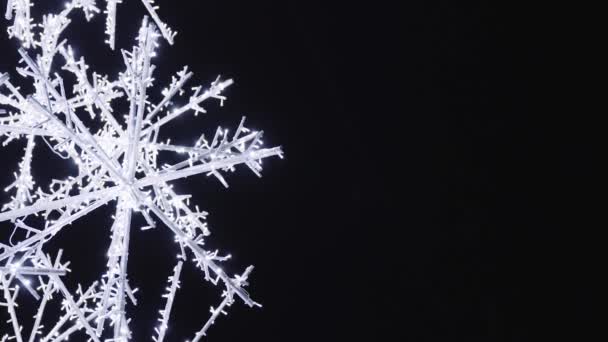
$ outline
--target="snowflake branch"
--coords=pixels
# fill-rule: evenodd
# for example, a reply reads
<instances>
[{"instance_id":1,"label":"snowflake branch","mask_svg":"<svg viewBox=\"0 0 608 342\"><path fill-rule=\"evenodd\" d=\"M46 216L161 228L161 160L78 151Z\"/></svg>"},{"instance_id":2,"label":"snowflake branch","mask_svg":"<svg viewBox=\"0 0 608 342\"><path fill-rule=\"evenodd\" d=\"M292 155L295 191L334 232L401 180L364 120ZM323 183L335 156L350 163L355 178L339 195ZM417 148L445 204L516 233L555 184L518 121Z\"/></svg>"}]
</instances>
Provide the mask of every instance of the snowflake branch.
<instances>
[{"instance_id":1,"label":"snowflake branch","mask_svg":"<svg viewBox=\"0 0 608 342\"><path fill-rule=\"evenodd\" d=\"M167 299L167 301L164 310L160 310L161 318L158 320L161 322L159 328L155 328L157 335L152 339L156 342L163 342L168 326L168 324L176 292L180 285L180 280L179 280L182 268L183 263L184 262L180 260L174 268L174 272L173 276L169 277L170 287L167 287L168 293L162 296Z\"/></svg>"}]
</instances>

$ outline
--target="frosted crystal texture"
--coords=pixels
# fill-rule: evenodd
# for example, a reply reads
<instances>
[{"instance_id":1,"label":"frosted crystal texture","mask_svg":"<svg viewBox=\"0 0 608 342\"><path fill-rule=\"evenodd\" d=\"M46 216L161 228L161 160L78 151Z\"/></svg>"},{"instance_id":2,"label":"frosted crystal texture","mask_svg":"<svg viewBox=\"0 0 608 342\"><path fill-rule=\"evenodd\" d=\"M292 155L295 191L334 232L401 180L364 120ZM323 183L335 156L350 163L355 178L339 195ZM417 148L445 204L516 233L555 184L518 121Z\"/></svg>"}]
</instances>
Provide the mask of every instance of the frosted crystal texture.
<instances>
[{"instance_id":1,"label":"frosted crystal texture","mask_svg":"<svg viewBox=\"0 0 608 342\"><path fill-rule=\"evenodd\" d=\"M252 307L258 305L244 289L253 267L248 266L242 274L230 275L219 266L231 257L205 248L205 238L210 234L205 221L207 213L189 203L190 195L175 193L170 181L200 174L211 176L227 187L224 175L242 164L260 177L263 159L282 155L281 147L263 148L262 133L246 128L244 118L232 133L219 127L209 140L202 134L192 146L182 146L159 140L159 131L168 123L182 115L205 113L204 103L214 100L225 101L224 92L234 81L218 78L207 87L184 88L193 75L186 66L176 74L155 100L150 95L159 91L153 88L154 57L162 40L173 44L175 34L159 17L153 0L141 0L151 19L144 17L133 48L120 50L125 69L113 78L90 71L83 57L77 56L62 35L70 23L71 14L82 11L88 21L101 11L96 0L75 0L67 2L61 12L45 14L40 22L35 22L30 13L33 0L8 0L6 10L9 37L19 39L21 60L15 75L0 72L0 134L3 146L18 140L25 142L23 155L14 174L15 180L4 189L9 197L0 211L1 229L11 229L10 240L0 242L0 304L8 313L9 321L0 323L0 341L64 341L73 336L78 340L119 342L131 340L130 320L125 309L129 305L137 305L137 280L130 280L128 268L129 242L134 215L142 215L147 224L139 229L170 229L176 242L177 260L163 297L152 337L157 342L165 339L175 297L180 287L180 275L188 260L202 272L205 280L221 289L221 296L200 330L192 333L194 341L199 341L216 319L237 299ZM110 230L111 243L107 252L107 268L98 280L87 286L69 290L62 279L70 274L69 262L63 260L61 251L51 256L44 248L61 231L73 225L88 214L111 202L116 202ZM37 142L60 158L73 161L77 175L53 180L50 186L38 186L31 170ZM118 0L107 0L105 7L107 43L114 49ZM35 301L38 307L29 331L25 331L19 321L17 300ZM158 153L177 153L183 160L173 165L159 165ZM10 81L16 76L32 83L33 92L25 92ZM61 302L61 312L46 312L47 304L53 300ZM98 122L94 129L83 122L82 117ZM127 114L114 108L128 108ZM65 84L67 79L75 79L75 83Z\"/></svg>"}]
</instances>

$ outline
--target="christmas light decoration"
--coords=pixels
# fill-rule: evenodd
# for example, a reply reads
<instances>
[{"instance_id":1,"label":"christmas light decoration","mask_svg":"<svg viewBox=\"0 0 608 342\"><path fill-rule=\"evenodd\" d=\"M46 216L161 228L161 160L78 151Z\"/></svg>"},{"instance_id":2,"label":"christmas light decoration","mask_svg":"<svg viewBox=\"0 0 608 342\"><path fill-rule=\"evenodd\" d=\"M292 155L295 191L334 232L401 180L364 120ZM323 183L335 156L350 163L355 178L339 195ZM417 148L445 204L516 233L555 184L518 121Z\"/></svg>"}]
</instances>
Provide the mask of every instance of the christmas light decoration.
<instances>
[{"instance_id":1,"label":"christmas light decoration","mask_svg":"<svg viewBox=\"0 0 608 342\"><path fill-rule=\"evenodd\" d=\"M162 37L172 45L175 33L159 19L153 0L141 0L152 20L144 17L134 45L130 50L120 50L125 69L114 78L91 72L83 57L78 57L62 35L71 22L70 15L81 10L88 21L101 11L94 0L75 0L67 2L60 13L44 15L40 23L35 23L30 13L33 0L8 0L5 18L13 23L8 28L8 35L21 41L19 75L33 84L33 91L27 94L11 81L12 75L0 72L0 135L3 147L17 140L25 140L25 149L13 182L4 189L10 197L0 213L0 229L13 231L9 240L0 242L0 305L9 313L7 327L0 326L0 342L63 341L80 333L89 341L129 341L132 337L125 306L137 304L137 289L132 287L128 269L129 243L134 215L142 215L146 223L141 229L170 229L180 252L163 298L165 302L152 337L158 342L165 339L175 297L180 285L180 275L188 260L203 272L206 281L223 288L220 304L211 310L210 317L194 335L193 341L199 341L218 317L238 299L252 307L258 305L245 290L252 265L239 275L230 276L220 265L230 257L205 249L205 238L210 234L205 221L207 213L189 203L190 195L177 194L169 183L174 180L201 174L213 177L228 188L224 175L242 164L260 177L263 159L282 155L281 147L263 148L262 133L246 128L244 117L233 133L219 127L211 140L201 135L192 146L182 146L159 140L159 131L169 122L187 113L205 113L203 103L213 100L226 101L224 91L234 82L218 78L207 88L196 86L185 101L186 85L193 75L187 66L177 73L156 102L152 100L154 61ZM62 261L62 251L53 257L45 251L45 244L89 213L111 202L116 206L110 231L111 237L106 270L100 279L87 287L70 291L62 279L70 274L69 262ZM78 169L77 175L53 181L48 188L38 186L32 174L32 163L38 142L61 158L72 161ZM31 331L25 333L19 321L17 300L25 290L38 304ZM117 6L121 0L106 0L106 43L114 50ZM171 165L159 165L158 155L165 152L178 153L184 160ZM62 300L61 313L46 314L47 303L58 298ZM98 129L85 125L83 115L99 123ZM65 84L68 74L76 78L75 84ZM126 114L117 109L122 102L129 109ZM54 325L45 325L45 318L53 321Z\"/></svg>"}]
</instances>

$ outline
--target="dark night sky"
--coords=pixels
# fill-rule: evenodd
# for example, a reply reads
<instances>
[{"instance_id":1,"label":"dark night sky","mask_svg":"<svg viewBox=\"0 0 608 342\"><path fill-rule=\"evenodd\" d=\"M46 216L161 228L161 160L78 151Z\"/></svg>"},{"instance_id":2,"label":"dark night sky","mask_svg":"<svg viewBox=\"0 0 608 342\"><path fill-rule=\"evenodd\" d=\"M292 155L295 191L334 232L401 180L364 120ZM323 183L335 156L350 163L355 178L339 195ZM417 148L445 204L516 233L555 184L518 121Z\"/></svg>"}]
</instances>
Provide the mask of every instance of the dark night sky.
<instances>
[{"instance_id":1,"label":"dark night sky","mask_svg":"<svg viewBox=\"0 0 608 342\"><path fill-rule=\"evenodd\" d=\"M563 74L555 74L549 48L564 32L551 11L539 5L406 1L402 8L378 2L282 1L160 1L162 18L179 33L172 48L163 42L157 60L159 86L185 64L195 72L194 83L208 84L219 74L236 79L224 109L212 104L205 116L183 118L172 126L173 141L187 143L200 131L210 132L218 125L235 128L243 114L251 127L264 130L267 145L283 145L287 159L266 161L262 180L244 168L228 178L229 190L213 179L200 176L176 183L176 190L193 194L194 201L210 213L209 224L213 234L208 243L234 255L226 269L238 273L251 263L255 265L250 292L265 308L249 309L238 301L210 332L208 341L541 341L575 331L575 323L586 318L591 296L572 277L583 282L590 267L579 263L589 255L567 224L581 224L573 206L567 211L563 199L577 188L566 180L586 177L586 152L580 148L577 128L552 110L563 101L552 89ZM159 297L173 266L176 247L166 230L134 232L129 266L132 281L140 288L140 304L135 310L135 341L147 340L161 304ZM103 268L109 237L108 207L59 235L74 270L67 283L91 283ZM218 291L202 282L193 266L186 268L167 341L190 339L207 319L209 305L217 305ZM91 25L78 18L66 34L95 70L115 75L123 64L102 42L103 18L99 15ZM118 47L130 46L144 11L138 0L119 6ZM52 155L40 151L34 175L65 175L66 168ZM9 184L24 142L3 149L2 184ZM14 42L1 35L0 72L12 71L18 60ZM557 241L568 236L567 245Z\"/></svg>"}]
</instances>

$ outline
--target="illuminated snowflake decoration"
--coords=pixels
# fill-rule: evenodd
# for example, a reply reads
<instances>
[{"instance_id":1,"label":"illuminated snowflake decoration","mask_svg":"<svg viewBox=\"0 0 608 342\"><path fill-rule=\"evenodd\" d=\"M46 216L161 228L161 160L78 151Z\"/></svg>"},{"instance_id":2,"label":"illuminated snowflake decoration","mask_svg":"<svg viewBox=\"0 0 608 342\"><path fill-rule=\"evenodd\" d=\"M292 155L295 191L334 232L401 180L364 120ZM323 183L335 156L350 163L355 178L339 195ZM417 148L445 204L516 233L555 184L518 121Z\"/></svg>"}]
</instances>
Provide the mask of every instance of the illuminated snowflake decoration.
<instances>
[{"instance_id":1,"label":"illuminated snowflake decoration","mask_svg":"<svg viewBox=\"0 0 608 342\"><path fill-rule=\"evenodd\" d=\"M281 147L262 148L262 133L245 128L244 118L233 132L219 128L213 137L200 136L193 146L181 146L159 141L159 132L166 124L183 115L205 113L203 102L213 100L225 101L224 90L234 82L218 78L208 87L195 86L187 96L185 86L192 76L187 67L177 73L155 102L148 96L154 82L154 57L162 38L173 44L174 33L159 18L152 0L141 0L152 20L145 16L133 48L121 51L125 69L114 78L90 72L83 58L77 57L66 41L60 39L73 13L82 11L88 20L101 11L94 0L70 0L61 13L45 15L40 23L34 23L30 16L31 0L8 0L6 18L13 23L8 29L8 35L21 41L21 64L16 73L33 84L32 93L26 93L12 83L9 73L0 73L0 135L3 146L17 140L25 140L26 146L13 183L5 188L10 197L0 213L1 228L12 230L10 240L0 242L0 304L9 314L9 322L0 322L0 341L64 341L79 334L78 340L119 342L132 339L125 306L137 304L136 289L131 285L128 274L129 238L133 229L132 218L141 214L147 223L142 229L170 229L179 248L177 262L172 272L168 270L169 282L153 340L164 341L183 265L188 259L203 272L205 280L224 289L217 305L211 308L211 315L191 341L199 341L218 317L238 299L252 307L257 305L245 290L252 265L239 275L230 275L219 266L230 257L205 249L205 238L210 234L205 222L207 213L189 205L189 195L177 194L170 185L171 181L200 174L214 177L227 187L223 174L242 164L260 177L262 159L282 155ZM106 271L99 280L88 286L71 291L62 280L70 271L68 262L62 260L61 251L51 257L44 246L60 232L95 210L116 200ZM36 144L40 142L58 156L73 162L77 168L77 175L53 181L48 188L37 186L31 170ZM38 303L30 331L25 332L16 315L21 292ZM114 49L116 7L121 1L107 0L106 17L107 43ZM170 165L159 165L158 154L164 151L179 153L183 161ZM46 313L47 303L58 298L61 302L61 312ZM82 123L83 116L99 123L96 130ZM72 84L63 83L68 77L77 80ZM55 325L44 325L50 319L54 320ZM124 113L115 108L129 108Z\"/></svg>"}]
</instances>

